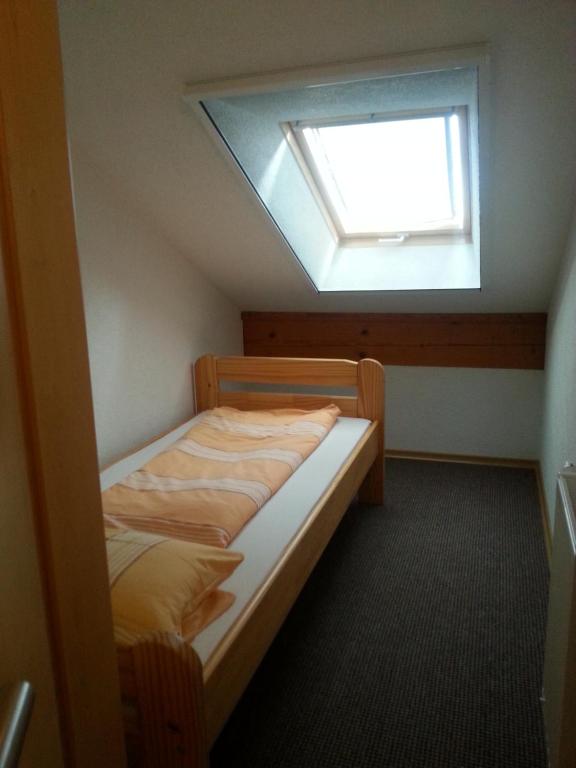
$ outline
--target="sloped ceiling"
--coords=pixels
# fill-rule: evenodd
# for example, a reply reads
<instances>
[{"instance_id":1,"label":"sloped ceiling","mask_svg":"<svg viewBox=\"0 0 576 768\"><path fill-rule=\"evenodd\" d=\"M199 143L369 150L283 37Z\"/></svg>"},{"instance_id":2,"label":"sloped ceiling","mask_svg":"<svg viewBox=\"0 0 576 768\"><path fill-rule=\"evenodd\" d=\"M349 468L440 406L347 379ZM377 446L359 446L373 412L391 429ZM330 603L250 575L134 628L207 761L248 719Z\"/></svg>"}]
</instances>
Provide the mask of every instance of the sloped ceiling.
<instances>
[{"instance_id":1,"label":"sloped ceiling","mask_svg":"<svg viewBox=\"0 0 576 768\"><path fill-rule=\"evenodd\" d=\"M60 19L72 160L80 154L108 178L117 195L126 196L155 227L243 310L427 312L489 312L546 311L551 295L576 198L576 122L574 26L576 7L572 0L380 0L292 0L288 3L280 0L101 0L94 3L60 0ZM185 83L360 59L483 41L491 44L490 167L483 169L489 187L488 234L483 246L481 292L423 292L317 295L274 228L213 141L181 99Z\"/></svg>"}]
</instances>

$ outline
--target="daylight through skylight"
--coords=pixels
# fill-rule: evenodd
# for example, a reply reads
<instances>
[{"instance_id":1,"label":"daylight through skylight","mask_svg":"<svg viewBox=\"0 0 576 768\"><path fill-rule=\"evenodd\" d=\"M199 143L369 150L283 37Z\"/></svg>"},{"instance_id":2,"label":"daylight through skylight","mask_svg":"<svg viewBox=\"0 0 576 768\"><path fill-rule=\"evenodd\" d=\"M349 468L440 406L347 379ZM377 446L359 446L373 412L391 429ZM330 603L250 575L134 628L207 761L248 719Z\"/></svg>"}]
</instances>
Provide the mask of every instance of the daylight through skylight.
<instances>
[{"instance_id":1,"label":"daylight through skylight","mask_svg":"<svg viewBox=\"0 0 576 768\"><path fill-rule=\"evenodd\" d=\"M335 122L328 124L292 124L292 128L323 200L340 235L344 237L402 234L443 233L464 232L466 227L467 192L463 171L462 113L451 110L445 113L405 117L373 117L362 120Z\"/></svg>"}]
</instances>

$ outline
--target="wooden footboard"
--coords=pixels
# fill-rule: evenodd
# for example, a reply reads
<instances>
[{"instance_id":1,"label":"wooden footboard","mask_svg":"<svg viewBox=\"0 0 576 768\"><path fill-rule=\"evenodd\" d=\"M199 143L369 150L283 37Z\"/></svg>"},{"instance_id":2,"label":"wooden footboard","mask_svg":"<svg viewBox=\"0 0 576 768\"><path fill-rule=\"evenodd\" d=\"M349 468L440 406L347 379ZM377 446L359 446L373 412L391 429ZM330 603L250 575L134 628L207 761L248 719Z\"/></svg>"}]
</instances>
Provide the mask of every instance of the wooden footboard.
<instances>
[{"instance_id":1,"label":"wooden footboard","mask_svg":"<svg viewBox=\"0 0 576 768\"><path fill-rule=\"evenodd\" d=\"M203 675L202 664L193 648L176 636L168 633L156 633L132 648L118 648L118 654L128 765L146 768L208 768L208 747L206 732Z\"/></svg>"},{"instance_id":2,"label":"wooden footboard","mask_svg":"<svg viewBox=\"0 0 576 768\"><path fill-rule=\"evenodd\" d=\"M210 657L204 668L191 646L171 634L158 634L130 649L118 650L130 764L152 768L207 768L208 751L244 690L353 498L359 491L362 501L381 504L383 494L384 437L384 386L382 365L374 361L296 360L277 358L220 358L205 356L195 366L196 399L199 411L225 404L246 410L289 407L313 409L335 402L345 415L367 418L373 422L318 502L274 569ZM297 387L313 385L356 389L354 396L295 392L236 391L221 387L222 382L269 384Z\"/></svg>"}]
</instances>

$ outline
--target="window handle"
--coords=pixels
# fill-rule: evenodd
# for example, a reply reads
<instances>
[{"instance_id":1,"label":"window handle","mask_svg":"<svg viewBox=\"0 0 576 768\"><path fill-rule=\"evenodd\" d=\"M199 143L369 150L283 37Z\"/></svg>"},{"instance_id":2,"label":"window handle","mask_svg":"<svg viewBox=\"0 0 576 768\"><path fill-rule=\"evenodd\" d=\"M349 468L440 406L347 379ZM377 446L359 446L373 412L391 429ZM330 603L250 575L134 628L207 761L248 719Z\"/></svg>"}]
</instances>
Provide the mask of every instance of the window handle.
<instances>
[{"instance_id":1,"label":"window handle","mask_svg":"<svg viewBox=\"0 0 576 768\"><path fill-rule=\"evenodd\" d=\"M407 234L398 234L398 235L383 237L379 237L378 240L379 243L402 243L407 238Z\"/></svg>"}]
</instances>

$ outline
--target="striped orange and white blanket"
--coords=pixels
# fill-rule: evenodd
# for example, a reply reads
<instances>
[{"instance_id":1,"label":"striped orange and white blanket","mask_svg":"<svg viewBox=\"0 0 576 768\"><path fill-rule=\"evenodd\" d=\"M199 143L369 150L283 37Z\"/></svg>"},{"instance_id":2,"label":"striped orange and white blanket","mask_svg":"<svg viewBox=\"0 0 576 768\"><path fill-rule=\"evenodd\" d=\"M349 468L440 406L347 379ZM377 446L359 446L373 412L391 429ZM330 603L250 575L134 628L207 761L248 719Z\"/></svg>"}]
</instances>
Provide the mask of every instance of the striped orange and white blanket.
<instances>
[{"instance_id":1,"label":"striped orange and white blanket","mask_svg":"<svg viewBox=\"0 0 576 768\"><path fill-rule=\"evenodd\" d=\"M255 513L282 485L319 444L334 425L340 411L335 405L312 412L286 409L262 412L245 412L223 407L204 412L187 434L170 448L155 457L143 467L103 493L103 509L109 523L200 543L226 547Z\"/></svg>"}]
</instances>

